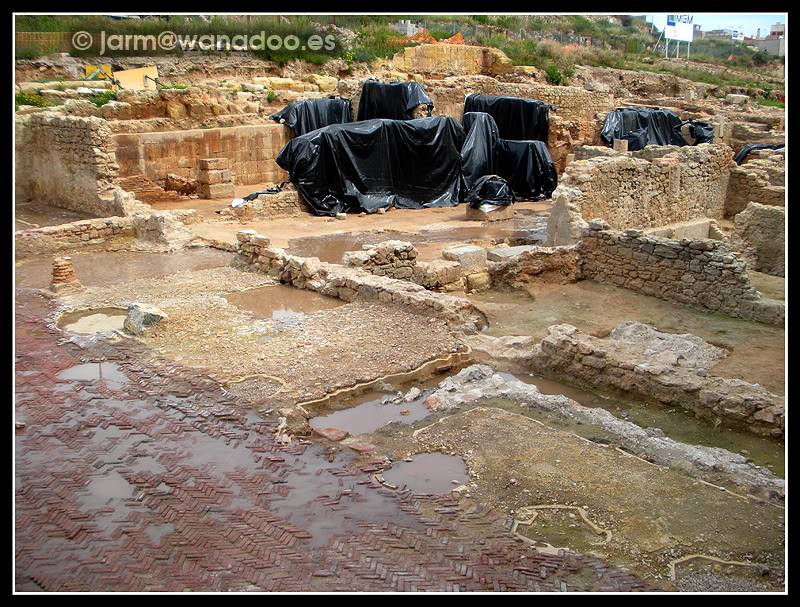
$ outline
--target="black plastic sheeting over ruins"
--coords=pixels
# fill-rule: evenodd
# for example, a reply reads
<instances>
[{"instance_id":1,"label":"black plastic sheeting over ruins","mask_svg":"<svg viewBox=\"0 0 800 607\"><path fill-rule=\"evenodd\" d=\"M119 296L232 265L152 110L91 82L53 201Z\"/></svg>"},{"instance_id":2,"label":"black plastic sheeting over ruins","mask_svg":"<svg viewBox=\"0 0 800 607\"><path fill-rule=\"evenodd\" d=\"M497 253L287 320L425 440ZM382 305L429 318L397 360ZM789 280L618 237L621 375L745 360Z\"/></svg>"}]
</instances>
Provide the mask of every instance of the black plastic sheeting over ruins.
<instances>
[{"instance_id":1,"label":"black plastic sheeting over ruins","mask_svg":"<svg viewBox=\"0 0 800 607\"><path fill-rule=\"evenodd\" d=\"M513 140L533 140L546 141L548 134L548 120L549 112L552 106L544 102L537 100L503 96L495 96L476 94L470 94L465 98L464 113L477 112L485 112L493 117L499 130L500 137Z\"/></svg>"},{"instance_id":2,"label":"black plastic sheeting over ruins","mask_svg":"<svg viewBox=\"0 0 800 607\"><path fill-rule=\"evenodd\" d=\"M601 134L601 138L606 144L611 145L614 139L628 140L628 150L633 151L641 150L647 145L672 145L683 146L687 143L681 134L680 129L683 124L678 116L669 110L664 109L626 107L613 110L607 114Z\"/></svg>"},{"instance_id":3,"label":"black plastic sheeting over ruins","mask_svg":"<svg viewBox=\"0 0 800 607\"><path fill-rule=\"evenodd\" d=\"M418 106L423 105L427 106L427 115L430 116L433 108L433 102L419 83L415 82L400 82L386 83L370 79L363 82L358 108L357 121L376 119L410 120L414 118L414 112Z\"/></svg>"},{"instance_id":4,"label":"black plastic sheeting over ruins","mask_svg":"<svg viewBox=\"0 0 800 607\"><path fill-rule=\"evenodd\" d=\"M775 144L763 143L761 144L747 144L735 155L734 160L737 165L741 165L749 154L753 151L757 150L766 149L777 150L785 148L785 144L781 143Z\"/></svg>"},{"instance_id":5,"label":"black plastic sheeting over ruins","mask_svg":"<svg viewBox=\"0 0 800 607\"><path fill-rule=\"evenodd\" d=\"M271 116L272 120L279 122L283 120L285 124L293 130L297 137L322 127L334 124L348 123L352 121L352 109L350 100L337 98L325 98L323 99L309 99L292 103L277 113Z\"/></svg>"},{"instance_id":6,"label":"black plastic sheeting over ruins","mask_svg":"<svg viewBox=\"0 0 800 607\"><path fill-rule=\"evenodd\" d=\"M493 207L503 207L512 204L515 200L514 194L508 182L503 178L497 175L485 175L474 182L472 186L465 195L465 202L472 208L483 208L489 210Z\"/></svg>"},{"instance_id":7,"label":"black plastic sheeting over ruins","mask_svg":"<svg viewBox=\"0 0 800 607\"><path fill-rule=\"evenodd\" d=\"M411 120L378 119L328 126L290 140L275 160L287 172L292 182L315 213L319 215L331 215L351 211L373 212L379 208L418 208L455 206L461 201L462 185L460 153L465 139L463 127L450 117L429 117Z\"/></svg>"},{"instance_id":8,"label":"black plastic sheeting over ruins","mask_svg":"<svg viewBox=\"0 0 800 607\"><path fill-rule=\"evenodd\" d=\"M550 196L557 186L557 171L545 143L538 140L518 140L504 139L499 136L499 128L491 115L483 112L469 112L464 114L463 121L467 134L461 153L462 172L465 186L469 191L485 175L498 175L507 181L516 197L535 200Z\"/></svg>"}]
</instances>

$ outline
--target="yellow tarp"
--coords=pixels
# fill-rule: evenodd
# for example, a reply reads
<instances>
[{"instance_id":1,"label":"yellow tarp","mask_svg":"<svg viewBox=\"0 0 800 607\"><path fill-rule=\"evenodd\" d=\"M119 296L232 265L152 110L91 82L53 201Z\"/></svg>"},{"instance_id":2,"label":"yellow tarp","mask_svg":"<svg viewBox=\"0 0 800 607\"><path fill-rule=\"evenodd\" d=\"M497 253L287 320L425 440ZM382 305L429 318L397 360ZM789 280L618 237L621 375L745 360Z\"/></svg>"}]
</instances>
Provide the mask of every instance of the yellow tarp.
<instances>
[{"instance_id":1,"label":"yellow tarp","mask_svg":"<svg viewBox=\"0 0 800 607\"><path fill-rule=\"evenodd\" d=\"M111 79L112 73L112 69L110 64L103 64L99 66L89 64L85 66L85 78L91 80L106 80Z\"/></svg>"},{"instance_id":2,"label":"yellow tarp","mask_svg":"<svg viewBox=\"0 0 800 607\"><path fill-rule=\"evenodd\" d=\"M114 86L118 90L141 90L146 89L155 90L157 87L154 80L158 78L158 71L155 65L150 67L139 68L112 72L118 86Z\"/></svg>"}]
</instances>

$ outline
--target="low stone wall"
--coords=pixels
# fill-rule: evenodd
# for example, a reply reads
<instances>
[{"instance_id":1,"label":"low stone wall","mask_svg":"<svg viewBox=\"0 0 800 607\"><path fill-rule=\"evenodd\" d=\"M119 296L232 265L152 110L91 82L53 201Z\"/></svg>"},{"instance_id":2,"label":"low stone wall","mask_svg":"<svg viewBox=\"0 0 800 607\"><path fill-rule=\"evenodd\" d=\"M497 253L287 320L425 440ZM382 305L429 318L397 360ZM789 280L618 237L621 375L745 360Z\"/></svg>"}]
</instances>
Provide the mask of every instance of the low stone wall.
<instances>
[{"instance_id":1,"label":"low stone wall","mask_svg":"<svg viewBox=\"0 0 800 607\"><path fill-rule=\"evenodd\" d=\"M771 206L751 202L744 210L736 215L734 228L730 241L731 246L738 254L752 269L776 276L785 276L785 209L781 207Z\"/></svg>"},{"instance_id":2,"label":"low stone wall","mask_svg":"<svg viewBox=\"0 0 800 607\"><path fill-rule=\"evenodd\" d=\"M750 154L743 164L732 168L725 200L724 217L733 217L740 212L751 202L775 206L785 206L785 150L773 151L760 150Z\"/></svg>"},{"instance_id":3,"label":"low stone wall","mask_svg":"<svg viewBox=\"0 0 800 607\"><path fill-rule=\"evenodd\" d=\"M98 118L84 118L64 116L49 111L16 117L15 165L16 195L19 199L41 201L50 205L69 209L100 217L105 217L124 213L114 195L118 173L118 167L110 131L105 121Z\"/></svg>"},{"instance_id":4,"label":"low stone wall","mask_svg":"<svg viewBox=\"0 0 800 607\"><path fill-rule=\"evenodd\" d=\"M732 150L724 145L702 144L698 146L677 147L671 146L649 146L641 152L596 155L586 160L576 160L568 165L553 196L554 207L548 222L548 245L572 244L580 227L580 219L602 219L615 229L636 228L649 228L701 218L722 218L732 160Z\"/></svg>"},{"instance_id":5,"label":"low stone wall","mask_svg":"<svg viewBox=\"0 0 800 607\"><path fill-rule=\"evenodd\" d=\"M592 221L582 233L582 239L579 245L581 274L585 278L611 284L663 299L740 318L778 325L784 324L785 306L783 302L765 299L750 283L745 262L737 257L724 242L709 240L672 240L643 235L640 230L612 231L603 221Z\"/></svg>"},{"instance_id":6,"label":"low stone wall","mask_svg":"<svg viewBox=\"0 0 800 607\"><path fill-rule=\"evenodd\" d=\"M316 258L305 258L288 255L281 249L272 247L269 239L251 230L244 230L237 233L239 260L255 269L279 277L282 282L348 301L375 301L399 305L416 312L443 317L454 327L469 332L474 332L488 325L485 316L468 300L430 291L412 282L374 275L359 269L321 262Z\"/></svg>"},{"instance_id":7,"label":"low stone wall","mask_svg":"<svg viewBox=\"0 0 800 607\"><path fill-rule=\"evenodd\" d=\"M693 364L685 344L675 351L663 350L656 355L647 348L637 348L623 325L614 330L609 339L600 339L581 333L572 325L563 324L550 327L547 336L535 347L530 363L538 371L566 379L571 382L589 386L623 390L645 400L654 399L664 404L682 407L692 411L699 417L721 423L727 427L745 430L759 435L782 438L784 434L784 399L756 384L710 375L708 371L716 362ZM646 325L639 325L662 337L700 339L693 336L671 336L656 331ZM697 348L699 344L693 343L691 348ZM616 335L622 329L623 335Z\"/></svg>"},{"instance_id":8,"label":"low stone wall","mask_svg":"<svg viewBox=\"0 0 800 607\"><path fill-rule=\"evenodd\" d=\"M171 173L190 179L198 178L199 160L206 158L228 158L235 184L279 183L287 179L287 173L273 162L290 137L288 129L281 124L263 124L222 128L163 132L118 134L113 136L120 175L124 177L140 174L157 183L162 183L166 176Z\"/></svg>"},{"instance_id":9,"label":"low stone wall","mask_svg":"<svg viewBox=\"0 0 800 607\"><path fill-rule=\"evenodd\" d=\"M61 225L20 231L15 232L15 254L18 259L37 254L50 253L89 246L107 245L112 242L135 238L136 234L133 217L108 217L110 218L84 220Z\"/></svg>"},{"instance_id":10,"label":"low stone wall","mask_svg":"<svg viewBox=\"0 0 800 607\"><path fill-rule=\"evenodd\" d=\"M171 251L182 248L194 240L194 236L184 225L197 221L196 210L181 210L179 211L160 211L143 213L122 217L117 216L104 218L84 220L58 225L15 232L15 256L19 259L34 255L86 248L101 248L119 250L148 250Z\"/></svg>"},{"instance_id":11,"label":"low stone wall","mask_svg":"<svg viewBox=\"0 0 800 607\"><path fill-rule=\"evenodd\" d=\"M707 239L723 240L725 238L724 234L715 220L703 218L685 222L679 222L658 227L643 230L644 234L661 238L676 239L688 239L692 240Z\"/></svg>"}]
</instances>

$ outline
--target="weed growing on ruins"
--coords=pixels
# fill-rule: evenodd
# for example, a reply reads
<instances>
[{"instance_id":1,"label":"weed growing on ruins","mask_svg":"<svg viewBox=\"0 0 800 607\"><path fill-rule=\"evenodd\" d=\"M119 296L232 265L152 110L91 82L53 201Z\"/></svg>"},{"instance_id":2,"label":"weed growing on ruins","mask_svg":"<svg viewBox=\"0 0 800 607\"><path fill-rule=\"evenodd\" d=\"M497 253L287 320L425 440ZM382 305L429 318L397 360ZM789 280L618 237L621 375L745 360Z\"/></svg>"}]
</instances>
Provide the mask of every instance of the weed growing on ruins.
<instances>
[{"instance_id":1,"label":"weed growing on ruins","mask_svg":"<svg viewBox=\"0 0 800 607\"><path fill-rule=\"evenodd\" d=\"M117 97L116 92L112 91L105 91L105 92L93 95L88 97L89 101L98 107L100 107L104 105L110 101L116 101Z\"/></svg>"},{"instance_id":2,"label":"weed growing on ruins","mask_svg":"<svg viewBox=\"0 0 800 607\"><path fill-rule=\"evenodd\" d=\"M49 101L39 94L31 93L17 93L15 96L15 110L22 106L47 107L58 105L57 102Z\"/></svg>"}]
</instances>

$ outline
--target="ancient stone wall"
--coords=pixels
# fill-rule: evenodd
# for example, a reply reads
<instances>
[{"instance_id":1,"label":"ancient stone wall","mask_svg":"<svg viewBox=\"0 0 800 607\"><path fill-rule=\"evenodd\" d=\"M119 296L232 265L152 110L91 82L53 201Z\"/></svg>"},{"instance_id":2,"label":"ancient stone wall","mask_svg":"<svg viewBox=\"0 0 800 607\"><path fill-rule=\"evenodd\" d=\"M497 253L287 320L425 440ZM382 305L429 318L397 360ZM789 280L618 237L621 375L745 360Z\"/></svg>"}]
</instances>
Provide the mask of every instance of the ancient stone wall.
<instances>
[{"instance_id":1,"label":"ancient stone wall","mask_svg":"<svg viewBox=\"0 0 800 607\"><path fill-rule=\"evenodd\" d=\"M734 227L730 242L731 246L748 265L751 269L776 276L785 276L785 209L781 207L764 205L750 202L744 210L736 215Z\"/></svg>"},{"instance_id":2,"label":"ancient stone wall","mask_svg":"<svg viewBox=\"0 0 800 607\"><path fill-rule=\"evenodd\" d=\"M424 44L416 46L407 47L393 56L392 62L393 68L408 72L424 74L448 75L486 74L497 75L506 73L514 69L511 60L499 49L479 46L442 44Z\"/></svg>"},{"instance_id":3,"label":"ancient stone wall","mask_svg":"<svg viewBox=\"0 0 800 607\"><path fill-rule=\"evenodd\" d=\"M15 253L18 259L33 255L48 253L85 247L108 245L113 242L121 242L135 238L136 234L133 217L111 217L103 219L94 219L79 221L61 225L19 231L15 232Z\"/></svg>"},{"instance_id":4,"label":"ancient stone wall","mask_svg":"<svg viewBox=\"0 0 800 607\"><path fill-rule=\"evenodd\" d=\"M754 152L748 156L743 164L732 168L725 200L724 217L733 217L740 212L751 202L775 206L785 206L785 151L768 151L764 150Z\"/></svg>"},{"instance_id":5,"label":"ancient stone wall","mask_svg":"<svg viewBox=\"0 0 800 607\"><path fill-rule=\"evenodd\" d=\"M292 184L287 184L282 191L275 194L261 194L255 199L239 207L227 207L220 212L221 216L234 218L244 223L259 219L273 219L306 215L312 212Z\"/></svg>"},{"instance_id":6,"label":"ancient stone wall","mask_svg":"<svg viewBox=\"0 0 800 607\"><path fill-rule=\"evenodd\" d=\"M721 218L728 188L728 179L732 161L732 150L724 145L703 144L698 146L649 146L641 152L594 155L586 160L576 160L568 165L553 196L555 203L548 224L548 245L571 244L570 234L575 235L575 230L568 224L579 219L603 219L616 229L635 228L650 228L698 218ZM561 196L565 190L570 192L570 196ZM559 206L570 205L571 209L563 209Z\"/></svg>"},{"instance_id":7,"label":"ancient stone wall","mask_svg":"<svg viewBox=\"0 0 800 607\"><path fill-rule=\"evenodd\" d=\"M268 182L279 183L287 178L287 173L275 164L274 160L289 138L288 128L278 124L264 124L215 129L197 129L171 132L118 134L113 136L121 176L125 177L142 173L151 180L161 184L169 172L192 180L198 177L198 164L200 159L221 157L229 159L234 181L237 185L244 185Z\"/></svg>"},{"instance_id":8,"label":"ancient stone wall","mask_svg":"<svg viewBox=\"0 0 800 607\"><path fill-rule=\"evenodd\" d=\"M591 221L588 228L583 231L579 246L581 271L583 277L675 302L736 317L777 325L784 324L785 307L783 302L762 298L760 293L750 284L746 263L735 255L724 242L712 240L672 240L643 235L640 230L612 231L603 221Z\"/></svg>"},{"instance_id":9,"label":"ancient stone wall","mask_svg":"<svg viewBox=\"0 0 800 607\"><path fill-rule=\"evenodd\" d=\"M616 328L609 339L600 339L578 332L574 326L563 324L549 327L547 335L535 349L530 361L532 366L540 372L564 378L571 382L588 386L620 389L646 400L654 399L664 404L683 407L712 422L720 421L725 426L781 439L784 434L784 401L780 396L770 393L758 384L750 384L741 380L716 377L710 374L708 364L687 364L683 350L652 352L649 348L638 348L629 335L617 336L619 332L626 332L625 324ZM633 323L632 328L638 331L641 327L661 336L660 342L670 340L686 342L686 338L700 339L693 336L670 335L656 332L650 326Z\"/></svg>"},{"instance_id":10,"label":"ancient stone wall","mask_svg":"<svg viewBox=\"0 0 800 607\"><path fill-rule=\"evenodd\" d=\"M374 275L359 269L321 262L316 258L305 258L287 255L284 250L272 247L269 239L251 230L244 230L237 233L239 260L257 270L279 277L282 282L348 301L373 301L398 305L415 312L443 317L452 325L467 331L474 332L486 326L486 316L469 301L442 293L436 293L412 282Z\"/></svg>"},{"instance_id":11,"label":"ancient stone wall","mask_svg":"<svg viewBox=\"0 0 800 607\"><path fill-rule=\"evenodd\" d=\"M118 172L118 168L110 130L103 119L62 116L48 111L17 118L15 147L16 153L16 195L23 200L34 200L100 217L125 214L114 194Z\"/></svg>"}]
</instances>

